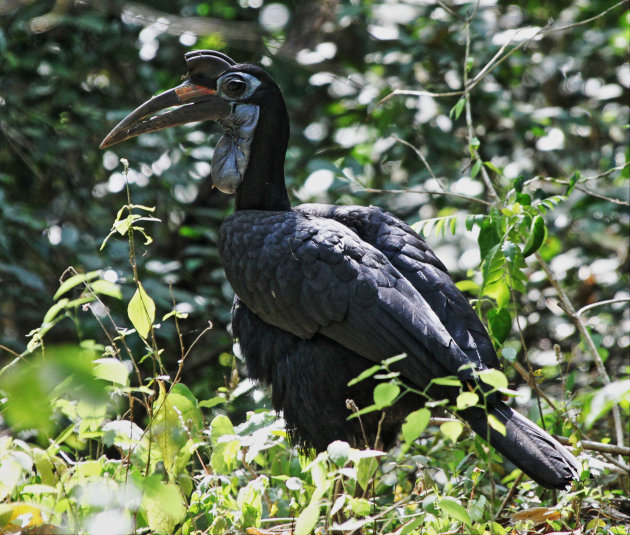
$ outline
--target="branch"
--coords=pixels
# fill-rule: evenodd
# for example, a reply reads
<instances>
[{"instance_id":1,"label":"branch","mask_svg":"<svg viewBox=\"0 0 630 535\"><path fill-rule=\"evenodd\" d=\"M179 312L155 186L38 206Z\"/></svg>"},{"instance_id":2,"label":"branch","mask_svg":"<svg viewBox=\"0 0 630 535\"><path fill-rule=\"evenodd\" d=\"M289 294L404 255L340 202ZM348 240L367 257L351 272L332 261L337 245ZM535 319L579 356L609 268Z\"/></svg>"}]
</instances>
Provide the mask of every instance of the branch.
<instances>
[{"instance_id":1,"label":"branch","mask_svg":"<svg viewBox=\"0 0 630 535\"><path fill-rule=\"evenodd\" d=\"M611 384L611 380L608 374L591 336L585 324L577 313L569 297L558 281L548 265L539 252L535 253L536 258L546 275L549 281L556 291L566 313L576 326L586 346L605 385ZM623 427L618 405L613 405L612 412L614 422L617 445L624 446Z\"/></svg>"},{"instance_id":2,"label":"branch","mask_svg":"<svg viewBox=\"0 0 630 535\"><path fill-rule=\"evenodd\" d=\"M467 20L465 26L465 35L466 41L464 63L463 67L465 110L468 143L471 154L472 160L479 162L481 164L479 168L483 181L490 196L495 202L499 202L500 198L483 164L483 161L478 153L477 146L473 146L472 141L475 137L475 133L472 118L470 99L470 92L475 84L468 85L468 68L470 49L470 22L476 11L478 4L472 14Z\"/></svg>"},{"instance_id":3,"label":"branch","mask_svg":"<svg viewBox=\"0 0 630 535\"><path fill-rule=\"evenodd\" d=\"M460 91L438 92L425 91L423 90L418 91L403 89L396 89L376 103L376 108L392 98L399 95L418 96L429 96L435 98L456 96L460 96L469 92L481 82L485 77L510 56L527 45L531 42L551 33L566 31L584 25L588 24L605 16L610 12L621 6L630 2L630 0L622 0L591 18L564 26L555 27L551 27L551 23L540 29L529 38L518 44L504 55L500 57L499 56L512 41L519 31L527 28L522 28L518 29L511 38L468 84L464 83L465 89Z\"/></svg>"},{"instance_id":4,"label":"branch","mask_svg":"<svg viewBox=\"0 0 630 535\"><path fill-rule=\"evenodd\" d=\"M587 305L581 308L576 312L576 316L581 316L585 312L594 308L611 304L627 302L630 302L630 298L617 298L615 299L605 300Z\"/></svg>"},{"instance_id":5,"label":"branch","mask_svg":"<svg viewBox=\"0 0 630 535\"><path fill-rule=\"evenodd\" d=\"M583 440L579 439L579 444L584 450L602 452L600 453L616 454L626 456L630 456L630 447L628 447L588 440ZM453 422L460 422L462 421L456 418L440 417L431 417L429 421L429 426L439 426L444 423ZM568 446L574 446L569 437L554 435L553 436L556 440L563 445Z\"/></svg>"},{"instance_id":6,"label":"branch","mask_svg":"<svg viewBox=\"0 0 630 535\"><path fill-rule=\"evenodd\" d=\"M403 190L399 189L387 189L365 188L356 191L362 191L370 193L383 193L404 194L413 193L417 194L438 195L453 197L475 202L489 206L494 206L489 202L478 198L456 193L443 191L432 191L416 189Z\"/></svg>"},{"instance_id":7,"label":"branch","mask_svg":"<svg viewBox=\"0 0 630 535\"><path fill-rule=\"evenodd\" d=\"M630 447L619 446L612 444L586 440L580 440L579 443L583 449L593 451L616 454L626 456L630 456ZM554 436L562 445L573 446L569 438L562 436Z\"/></svg>"}]
</instances>

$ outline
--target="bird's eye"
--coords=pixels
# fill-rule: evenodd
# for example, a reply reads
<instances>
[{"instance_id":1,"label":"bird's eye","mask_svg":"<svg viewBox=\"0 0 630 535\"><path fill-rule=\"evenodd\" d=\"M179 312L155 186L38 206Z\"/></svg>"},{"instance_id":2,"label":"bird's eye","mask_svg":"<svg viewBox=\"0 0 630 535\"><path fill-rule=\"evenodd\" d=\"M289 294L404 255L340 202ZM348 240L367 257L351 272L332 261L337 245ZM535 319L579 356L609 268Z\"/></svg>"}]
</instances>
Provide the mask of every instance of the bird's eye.
<instances>
[{"instance_id":1,"label":"bird's eye","mask_svg":"<svg viewBox=\"0 0 630 535\"><path fill-rule=\"evenodd\" d=\"M247 86L246 82L242 80L238 79L231 79L226 81L221 89L226 96L235 98L241 96L244 92Z\"/></svg>"}]
</instances>

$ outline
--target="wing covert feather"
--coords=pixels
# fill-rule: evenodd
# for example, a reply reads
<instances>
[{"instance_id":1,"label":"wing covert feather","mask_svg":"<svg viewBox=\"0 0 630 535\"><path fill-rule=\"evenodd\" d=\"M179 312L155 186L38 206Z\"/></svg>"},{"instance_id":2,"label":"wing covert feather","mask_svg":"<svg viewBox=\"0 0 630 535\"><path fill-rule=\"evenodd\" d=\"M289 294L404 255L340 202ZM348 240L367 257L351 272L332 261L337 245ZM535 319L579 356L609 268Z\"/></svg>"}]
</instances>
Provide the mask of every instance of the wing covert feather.
<instances>
[{"instance_id":1,"label":"wing covert feather","mask_svg":"<svg viewBox=\"0 0 630 535\"><path fill-rule=\"evenodd\" d=\"M359 238L356 233L337 221L295 212L275 212L248 211L236 213L227 218L222 226L219 245L227 277L240 299L265 322L305 339L320 333L376 362L405 351L409 356L400 365L401 374L420 386L425 386L431 377L456 374L461 366L470 362L424 298L392 264L384 253ZM469 380L473 372L467 370L459 374L462 379Z\"/></svg>"}]
</instances>

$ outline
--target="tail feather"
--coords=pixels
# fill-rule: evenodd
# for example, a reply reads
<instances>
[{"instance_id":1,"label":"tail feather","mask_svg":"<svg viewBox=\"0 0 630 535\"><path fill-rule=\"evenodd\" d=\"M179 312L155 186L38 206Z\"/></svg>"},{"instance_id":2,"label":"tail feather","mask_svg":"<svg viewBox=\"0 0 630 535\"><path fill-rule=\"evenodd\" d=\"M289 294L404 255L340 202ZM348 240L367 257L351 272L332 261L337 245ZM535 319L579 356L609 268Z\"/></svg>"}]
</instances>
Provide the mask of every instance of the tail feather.
<instances>
[{"instance_id":1,"label":"tail feather","mask_svg":"<svg viewBox=\"0 0 630 535\"><path fill-rule=\"evenodd\" d=\"M498 451L539 484L547 488L565 489L574 480L579 478L581 466L577 459L563 446L549 434L532 422L503 403L499 403L488 409L504 425L507 431L504 435L488 425L486 413L479 409L468 410L461 414L469 423L474 431L485 439L489 439L490 444Z\"/></svg>"}]
</instances>

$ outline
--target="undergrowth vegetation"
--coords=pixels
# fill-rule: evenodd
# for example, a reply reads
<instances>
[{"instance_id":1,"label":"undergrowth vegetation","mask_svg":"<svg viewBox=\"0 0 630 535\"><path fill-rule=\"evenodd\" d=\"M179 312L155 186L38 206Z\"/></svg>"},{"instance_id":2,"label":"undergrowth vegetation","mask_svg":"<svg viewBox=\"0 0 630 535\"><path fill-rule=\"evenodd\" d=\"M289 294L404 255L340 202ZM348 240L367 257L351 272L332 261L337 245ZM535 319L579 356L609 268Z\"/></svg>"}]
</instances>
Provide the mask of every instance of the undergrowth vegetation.
<instances>
[{"instance_id":1,"label":"undergrowth vegetation","mask_svg":"<svg viewBox=\"0 0 630 535\"><path fill-rule=\"evenodd\" d=\"M556 533L630 535L628 422L630 417L630 381L627 292L628 183L627 104L600 111L593 104L584 114L576 102L539 113L524 135L547 156L559 134L582 141L586 129L603 148L589 153L583 144L573 154L521 166L533 152L502 154L503 139L533 112L495 96L505 76L510 98L518 98L521 73L537 63L526 50L545 38L614 21L600 30L612 61L621 54L615 39L628 39L623 2L578 16L581 8L564 14L568 23L523 29L489 47L478 25L487 13L475 3L433 13L431 31L439 33L447 20L462 35L455 48L457 89L438 94L416 88L427 78L419 59L409 81L401 75L398 90L383 83L391 63L372 64L363 81L372 89L366 118L338 95L323 108L333 119L317 123L324 130L343 130L364 121L373 129L362 142L324 147L304 166L303 153L313 148L300 138L287 157L288 178L296 194L306 199L381 204L409 213L408 219L435 249L467 240L476 262L456 278L488 328L505 368L484 373L480 379L565 443L583 462L582 479L566 492L547 491L528 480L453 416L460 410L485 404L478 394L462 389L455 408L433 399L407 416L397 447L381 452L373 443L360 450L336 441L323 453L301 452L290 445L280 415L270 410L267 395L245 378L243 364L225 332L231 296L216 265L206 271L212 288L203 299L170 275L178 269L194 274L216 239L216 224L226 209L212 205L196 210L193 224L182 216L191 203L166 209L137 184L145 166L161 175L141 159L153 140L141 149L138 162L106 163L124 184L107 212L96 200L86 212L94 239L82 242L72 266L64 271L55 290L45 294L50 306L35 306L39 324L24 343L2 336L0 378L0 533L178 534L269 533L480 534ZM353 418L390 406L409 391L389 367L400 356L368 369L354 380L379 379L372 406L356 408ZM0 223L13 234L0 241L0 250L15 256L29 228L50 237L52 225L22 220L0 190ZM44 285L25 286L13 270L0 261L1 309L19 315L20 294L35 288L41 303ZM440 122L419 121L408 131L395 123L404 99L413 111L428 98L446 107ZM165 229L176 226L175 239L192 243L180 264L158 277L147 265L154 256L171 261ZM193 136L166 154L172 171L209 159ZM339 1L336 24L348 17L375 23L386 2L371 7ZM607 283L597 278L598 245L620 257ZM400 53L420 31L419 21L400 24L399 41L380 55ZM301 167L332 176L326 192L308 193ZM419 148L428 128L445 155L438 172L437 155ZM212 385L190 361L200 354L212 354ZM480 127L486 97L504 117ZM48 246L39 246L34 273L46 270ZM12 133L10 119L0 119L3 134ZM418 165L416 180L400 168ZM461 387L454 376L434 381ZM10 171L1 171L0 184L12 182ZM460 169L466 175L457 181L450 175ZM186 197L179 182L169 187ZM577 76L567 63L563 76ZM525 85L535 85L529 70ZM196 176L186 167L185 179Z\"/></svg>"}]
</instances>

